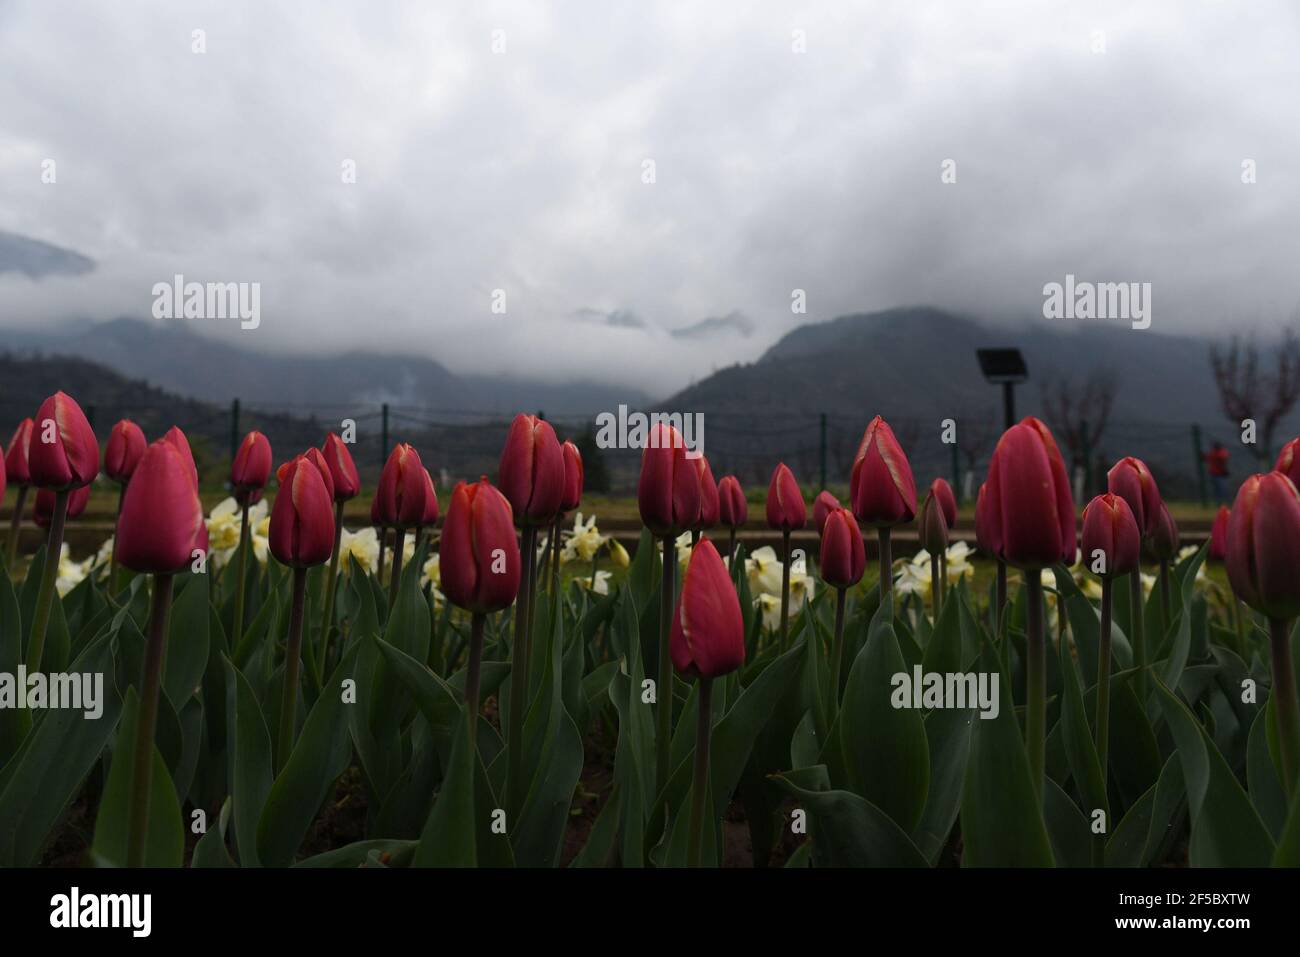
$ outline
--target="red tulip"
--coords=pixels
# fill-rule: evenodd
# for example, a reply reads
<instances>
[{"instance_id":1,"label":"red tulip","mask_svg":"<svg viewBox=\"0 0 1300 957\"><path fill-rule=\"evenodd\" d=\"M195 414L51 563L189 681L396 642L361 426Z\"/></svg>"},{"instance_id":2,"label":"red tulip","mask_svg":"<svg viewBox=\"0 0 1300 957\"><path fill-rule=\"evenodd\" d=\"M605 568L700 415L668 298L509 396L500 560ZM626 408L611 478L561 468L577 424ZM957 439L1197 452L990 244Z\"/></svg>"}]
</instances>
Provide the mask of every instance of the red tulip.
<instances>
[{"instance_id":1,"label":"red tulip","mask_svg":"<svg viewBox=\"0 0 1300 957\"><path fill-rule=\"evenodd\" d=\"M31 484L28 457L29 446L33 428L33 419L27 418L20 422L14 433L5 456L4 464L8 482L18 487L25 487Z\"/></svg>"},{"instance_id":2,"label":"red tulip","mask_svg":"<svg viewBox=\"0 0 1300 957\"><path fill-rule=\"evenodd\" d=\"M715 679L739 668L745 660L744 625L738 598L721 557L711 541L704 537L693 549L682 583L681 592L674 612L669 646L673 665L680 673Z\"/></svg>"},{"instance_id":3,"label":"red tulip","mask_svg":"<svg viewBox=\"0 0 1300 957\"><path fill-rule=\"evenodd\" d=\"M93 431L80 406L71 397L60 391L45 400L40 407L30 434L27 454L30 484L55 490L66 490L90 484L99 471L99 447Z\"/></svg>"},{"instance_id":4,"label":"red tulip","mask_svg":"<svg viewBox=\"0 0 1300 957\"><path fill-rule=\"evenodd\" d=\"M174 426L165 434L164 439L173 444L182 455L183 459L187 462L191 477L197 488L198 482L198 473L192 451L185 433L178 427Z\"/></svg>"},{"instance_id":5,"label":"red tulip","mask_svg":"<svg viewBox=\"0 0 1300 957\"><path fill-rule=\"evenodd\" d=\"M651 432L644 450L638 488L638 503L642 522L655 536L675 538L697 522L700 509L700 484L698 474L692 462L687 457L684 440L673 426L659 422Z\"/></svg>"},{"instance_id":6,"label":"red tulip","mask_svg":"<svg viewBox=\"0 0 1300 957\"><path fill-rule=\"evenodd\" d=\"M335 498L335 493L332 475L329 465L321 451L313 447L307 450L304 455L319 471L332 503Z\"/></svg>"},{"instance_id":7,"label":"red tulip","mask_svg":"<svg viewBox=\"0 0 1300 957\"><path fill-rule=\"evenodd\" d=\"M946 552L949 542L949 526L945 517L943 504L932 486L922 505L918 522L919 539L923 548L930 552L932 556L941 556Z\"/></svg>"},{"instance_id":8,"label":"red tulip","mask_svg":"<svg viewBox=\"0 0 1300 957\"><path fill-rule=\"evenodd\" d=\"M1135 457L1129 456L1120 460L1108 473L1108 491L1123 497L1128 504L1141 532L1144 537L1154 534L1159 520L1159 511L1162 500L1155 481L1145 463Z\"/></svg>"},{"instance_id":9,"label":"red tulip","mask_svg":"<svg viewBox=\"0 0 1300 957\"><path fill-rule=\"evenodd\" d=\"M947 529L951 531L955 526L957 521L957 505L954 493L948 482L942 478L936 478L930 485L930 494L934 496L940 505Z\"/></svg>"},{"instance_id":10,"label":"red tulip","mask_svg":"<svg viewBox=\"0 0 1300 957\"><path fill-rule=\"evenodd\" d=\"M584 467L580 451L571 440L566 440L561 447L564 461L564 489L560 507L561 512L572 511L580 505L584 487Z\"/></svg>"},{"instance_id":11,"label":"red tulip","mask_svg":"<svg viewBox=\"0 0 1300 957\"><path fill-rule=\"evenodd\" d=\"M420 524L422 526L436 526L440 514L439 505L434 484L430 473L424 468L424 474L426 482L425 507Z\"/></svg>"},{"instance_id":12,"label":"red tulip","mask_svg":"<svg viewBox=\"0 0 1300 957\"><path fill-rule=\"evenodd\" d=\"M1211 536L1207 557L1211 560L1224 561L1227 555L1228 530L1230 525L1231 513L1228 506L1220 506L1212 523Z\"/></svg>"},{"instance_id":13,"label":"red tulip","mask_svg":"<svg viewBox=\"0 0 1300 957\"><path fill-rule=\"evenodd\" d=\"M836 508L827 515L821 532L820 569L822 578L828 585L839 588L851 587L861 580L864 573L866 559L864 542L856 519L848 509Z\"/></svg>"},{"instance_id":14,"label":"red tulip","mask_svg":"<svg viewBox=\"0 0 1300 957\"><path fill-rule=\"evenodd\" d=\"M147 447L127 487L118 524L116 546L118 563L140 573L170 574L181 570L193 560L195 549L207 551L207 532L197 488L192 477L189 463L174 444L164 439L153 442Z\"/></svg>"},{"instance_id":15,"label":"red tulip","mask_svg":"<svg viewBox=\"0 0 1300 957\"><path fill-rule=\"evenodd\" d=\"M332 477L335 502L347 501L359 494L361 485L357 469L347 446L338 435L331 433L327 435L322 449Z\"/></svg>"},{"instance_id":16,"label":"red tulip","mask_svg":"<svg viewBox=\"0 0 1300 957\"><path fill-rule=\"evenodd\" d=\"M1274 466L1274 470L1285 474L1300 488L1300 437L1293 439L1284 445Z\"/></svg>"},{"instance_id":17,"label":"red tulip","mask_svg":"<svg viewBox=\"0 0 1300 957\"><path fill-rule=\"evenodd\" d=\"M867 427L853 463L850 487L850 498L854 515L863 523L877 527L888 527L909 521L915 516L917 504L915 483L909 463L889 426L880 416L876 416Z\"/></svg>"},{"instance_id":18,"label":"red tulip","mask_svg":"<svg viewBox=\"0 0 1300 957\"><path fill-rule=\"evenodd\" d=\"M105 448L103 470L108 477L121 484L125 484L129 481L143 454L148 443L143 432L138 425L126 419L122 419L112 429Z\"/></svg>"},{"instance_id":19,"label":"red tulip","mask_svg":"<svg viewBox=\"0 0 1300 957\"><path fill-rule=\"evenodd\" d=\"M807 520L807 510L801 489L791 470L783 463L779 463L773 472L769 487L766 505L766 516L769 527L789 531L803 528Z\"/></svg>"},{"instance_id":20,"label":"red tulip","mask_svg":"<svg viewBox=\"0 0 1300 957\"><path fill-rule=\"evenodd\" d=\"M560 444L551 425L537 416L519 414L512 423L499 464L499 485L501 491L511 503L515 521L521 525L551 525L560 509L565 493L565 463Z\"/></svg>"},{"instance_id":21,"label":"red tulip","mask_svg":"<svg viewBox=\"0 0 1300 957\"><path fill-rule=\"evenodd\" d=\"M515 601L520 587L521 563L510 502L483 477L474 485L459 481L453 491L442 534L440 549L441 589L452 604L475 613L490 613L507 608Z\"/></svg>"},{"instance_id":22,"label":"red tulip","mask_svg":"<svg viewBox=\"0 0 1300 957\"><path fill-rule=\"evenodd\" d=\"M427 492L427 477L418 453L410 444L401 443L395 446L382 471L377 496L380 524L402 529L415 527L421 524L425 512Z\"/></svg>"},{"instance_id":23,"label":"red tulip","mask_svg":"<svg viewBox=\"0 0 1300 957\"><path fill-rule=\"evenodd\" d=\"M1160 561L1170 561L1177 557L1180 541L1179 529L1168 510L1167 506L1162 501L1160 506L1156 529L1150 540L1150 545L1153 557Z\"/></svg>"},{"instance_id":24,"label":"red tulip","mask_svg":"<svg viewBox=\"0 0 1300 957\"><path fill-rule=\"evenodd\" d=\"M747 502L742 488L737 478L733 475L726 475L718 483L719 509L719 523L733 530L745 524L747 520Z\"/></svg>"},{"instance_id":25,"label":"red tulip","mask_svg":"<svg viewBox=\"0 0 1300 957\"><path fill-rule=\"evenodd\" d=\"M380 509L380 499L378 490L377 489L372 499L370 513L371 525L377 528L384 527L382 516Z\"/></svg>"},{"instance_id":26,"label":"red tulip","mask_svg":"<svg viewBox=\"0 0 1300 957\"><path fill-rule=\"evenodd\" d=\"M268 439L261 432L253 430L246 435L240 445L231 466L230 480L235 492L236 499L242 503L246 500L253 501L250 497L252 493L260 493L264 488L270 476L273 461L271 446Z\"/></svg>"},{"instance_id":27,"label":"red tulip","mask_svg":"<svg viewBox=\"0 0 1300 957\"><path fill-rule=\"evenodd\" d=\"M828 491L822 490L814 500L813 509L814 523L820 535L824 533L824 527L830 513L842 507L837 498Z\"/></svg>"},{"instance_id":28,"label":"red tulip","mask_svg":"<svg viewBox=\"0 0 1300 957\"><path fill-rule=\"evenodd\" d=\"M299 455L280 467L277 473L279 488L271 512L268 540L270 551L283 564L296 567L307 567L324 563L330 559L333 547L334 527L332 495L322 476L321 469L304 455Z\"/></svg>"},{"instance_id":29,"label":"red tulip","mask_svg":"<svg viewBox=\"0 0 1300 957\"><path fill-rule=\"evenodd\" d=\"M986 486L977 507L977 536L982 524L985 543L994 554L1009 564L1025 569L1039 569L1059 562L1074 563L1076 548L1076 539L1074 506L1064 462L1053 438L1046 426L1034 417L1027 417L1002 435L992 455Z\"/></svg>"},{"instance_id":30,"label":"red tulip","mask_svg":"<svg viewBox=\"0 0 1300 957\"><path fill-rule=\"evenodd\" d=\"M1082 542L1083 560L1089 569L1102 578L1112 578L1133 573L1139 569L1141 537L1135 518L1125 498L1112 493L1096 496L1084 509L1082 523ZM1102 562L1099 568L1096 563L1097 551L1101 552Z\"/></svg>"},{"instance_id":31,"label":"red tulip","mask_svg":"<svg viewBox=\"0 0 1300 957\"><path fill-rule=\"evenodd\" d=\"M1239 490L1232 510L1227 540L1226 568L1234 591L1239 598L1270 619L1287 621L1300 615L1300 494L1290 479L1279 471L1247 478Z\"/></svg>"},{"instance_id":32,"label":"red tulip","mask_svg":"<svg viewBox=\"0 0 1300 957\"><path fill-rule=\"evenodd\" d=\"M36 525L42 528L48 528L53 515L55 503L55 492L43 488L38 490L35 503L33 518ZM79 516L84 512L88 502L90 491L89 485L71 490L68 496L67 509L65 519L70 520Z\"/></svg>"},{"instance_id":33,"label":"red tulip","mask_svg":"<svg viewBox=\"0 0 1300 957\"><path fill-rule=\"evenodd\" d=\"M693 526L694 530L702 531L710 529L719 524L720 514L720 500L718 488L706 458L702 454L697 458L689 461L695 466L700 486L700 507L697 519Z\"/></svg>"}]
</instances>

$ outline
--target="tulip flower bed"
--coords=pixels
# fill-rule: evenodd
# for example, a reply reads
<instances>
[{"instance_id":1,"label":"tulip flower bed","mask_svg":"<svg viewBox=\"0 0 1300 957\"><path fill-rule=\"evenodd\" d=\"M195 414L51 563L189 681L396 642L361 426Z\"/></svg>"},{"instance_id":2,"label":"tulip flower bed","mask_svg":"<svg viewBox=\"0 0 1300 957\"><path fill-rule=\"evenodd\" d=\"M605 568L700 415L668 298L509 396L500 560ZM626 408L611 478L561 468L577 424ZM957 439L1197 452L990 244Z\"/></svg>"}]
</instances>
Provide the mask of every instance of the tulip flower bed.
<instances>
[{"instance_id":1,"label":"tulip flower bed","mask_svg":"<svg viewBox=\"0 0 1300 957\"><path fill-rule=\"evenodd\" d=\"M1300 720L1293 649L1300 604L1300 509L1291 443L1273 472L1247 479L1207 545L1180 549L1179 533L1145 464L1126 457L1109 474L1109 491L1077 513L1051 433L1030 417L1001 437L975 510L976 551L961 543L955 499L941 479L919 498L904 452L882 418L867 425L843 504L824 492L809 507L790 468L776 462L761 516L751 517L745 491L660 425L645 451L637 504L644 531L630 555L583 517L582 458L542 420L520 415L508 432L496 481L459 482L442 504L418 450L395 447L371 500L370 530L344 529L345 503L363 492L347 446L334 436L275 468L271 445L251 432L231 465L232 498L205 517L186 437L176 429L151 444L128 422L114 427L103 452L76 402L59 392L19 429L3 462L19 518L30 501L47 543L29 559L10 550L0 574L0 863L239 867L568 866L1262 866L1300 864ZM60 549L100 469L121 489L115 535L98 561L65 586ZM894 559L897 527L915 523L924 551ZM765 524L782 544L748 551L735 533ZM817 555L794 558L791 540L812 523Z\"/></svg>"}]
</instances>

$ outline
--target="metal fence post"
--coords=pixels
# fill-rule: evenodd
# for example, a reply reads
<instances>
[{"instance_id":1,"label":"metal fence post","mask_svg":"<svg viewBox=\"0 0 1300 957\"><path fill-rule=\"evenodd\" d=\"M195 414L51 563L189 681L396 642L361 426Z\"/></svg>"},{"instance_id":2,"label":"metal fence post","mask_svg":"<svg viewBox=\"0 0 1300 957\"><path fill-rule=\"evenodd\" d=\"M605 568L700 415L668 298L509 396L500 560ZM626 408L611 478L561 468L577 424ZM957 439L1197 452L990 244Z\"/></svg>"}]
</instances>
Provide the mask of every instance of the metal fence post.
<instances>
[{"instance_id":1,"label":"metal fence post","mask_svg":"<svg viewBox=\"0 0 1300 957\"><path fill-rule=\"evenodd\" d=\"M1192 424L1191 429L1192 439L1197 471L1199 496L1202 507L1208 506L1204 456L1202 448L1201 431L1198 424Z\"/></svg>"},{"instance_id":2,"label":"metal fence post","mask_svg":"<svg viewBox=\"0 0 1300 957\"><path fill-rule=\"evenodd\" d=\"M240 437L239 431L240 415L240 400L234 397L231 404L231 414L230 452L232 463L238 452Z\"/></svg>"},{"instance_id":3,"label":"metal fence post","mask_svg":"<svg viewBox=\"0 0 1300 957\"><path fill-rule=\"evenodd\" d=\"M389 405L383 402L381 414L381 433L380 462L381 466L386 463L389 446Z\"/></svg>"},{"instance_id":4,"label":"metal fence post","mask_svg":"<svg viewBox=\"0 0 1300 957\"><path fill-rule=\"evenodd\" d=\"M823 412L820 416L819 460L820 466L820 487L823 491L827 488L828 430L828 421L827 414Z\"/></svg>"}]
</instances>

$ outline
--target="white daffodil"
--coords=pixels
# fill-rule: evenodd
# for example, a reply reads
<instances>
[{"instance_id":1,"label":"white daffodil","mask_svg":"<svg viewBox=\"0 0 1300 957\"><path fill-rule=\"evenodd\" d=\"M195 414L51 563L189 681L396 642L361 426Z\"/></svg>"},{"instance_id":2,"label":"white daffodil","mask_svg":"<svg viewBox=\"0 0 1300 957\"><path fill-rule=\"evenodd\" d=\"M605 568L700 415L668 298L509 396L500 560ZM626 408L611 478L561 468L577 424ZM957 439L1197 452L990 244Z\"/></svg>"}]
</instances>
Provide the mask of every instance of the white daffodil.
<instances>
[{"instance_id":1,"label":"white daffodil","mask_svg":"<svg viewBox=\"0 0 1300 957\"><path fill-rule=\"evenodd\" d=\"M605 595L609 594L609 582L612 575L609 571L596 571L594 587L591 576L577 577L573 579L580 587L599 595Z\"/></svg>"},{"instance_id":2,"label":"white daffodil","mask_svg":"<svg viewBox=\"0 0 1300 957\"><path fill-rule=\"evenodd\" d=\"M56 588L60 597L64 596L83 581L90 569L92 559L88 559L82 562L76 562L71 559L69 547L66 542L62 544L56 579Z\"/></svg>"},{"instance_id":3,"label":"white daffodil","mask_svg":"<svg viewBox=\"0 0 1300 957\"><path fill-rule=\"evenodd\" d=\"M440 586L440 554L435 552L428 557L422 569L420 583L421 587L430 583L434 586L435 592Z\"/></svg>"},{"instance_id":4,"label":"white daffodil","mask_svg":"<svg viewBox=\"0 0 1300 957\"><path fill-rule=\"evenodd\" d=\"M341 533L339 551L340 569L345 572L351 570L354 566L362 568L371 573L375 572L378 564L379 542L376 528L366 527L356 532L351 532L345 528Z\"/></svg>"},{"instance_id":5,"label":"white daffodil","mask_svg":"<svg viewBox=\"0 0 1300 957\"><path fill-rule=\"evenodd\" d=\"M1145 573L1141 573L1141 580L1144 596L1149 596L1152 592L1157 582L1157 576Z\"/></svg>"},{"instance_id":6,"label":"white daffodil","mask_svg":"<svg viewBox=\"0 0 1300 957\"><path fill-rule=\"evenodd\" d=\"M241 523L241 507L233 497L228 497L213 508L206 521L209 539L209 560L215 568L223 566L232 559L238 547ZM262 500L249 507L250 532L252 536L255 554L257 550L258 529L261 528L262 548L258 560L264 563L266 559L266 539L269 522L268 505Z\"/></svg>"},{"instance_id":7,"label":"white daffodil","mask_svg":"<svg viewBox=\"0 0 1300 957\"><path fill-rule=\"evenodd\" d=\"M576 513L572 531L566 533L568 537L561 555L561 562L580 560L586 562L592 561L607 540L606 536L601 535L596 524L596 516L592 515L584 521L583 513Z\"/></svg>"},{"instance_id":8,"label":"white daffodil","mask_svg":"<svg viewBox=\"0 0 1300 957\"><path fill-rule=\"evenodd\" d=\"M895 589L901 594L905 595L912 594L924 597L929 595L932 583L930 565L928 559L928 553L923 552L927 559L923 562L918 562L915 557L910 561L903 563L895 574Z\"/></svg>"},{"instance_id":9,"label":"white daffodil","mask_svg":"<svg viewBox=\"0 0 1300 957\"><path fill-rule=\"evenodd\" d=\"M683 570L688 566L692 551L692 535L689 531L683 533L676 538L674 544L678 564Z\"/></svg>"},{"instance_id":10,"label":"white daffodil","mask_svg":"<svg viewBox=\"0 0 1300 957\"><path fill-rule=\"evenodd\" d=\"M755 550L745 561L745 568L751 595L774 595L779 598L781 591L783 566L772 546L764 546Z\"/></svg>"},{"instance_id":11,"label":"white daffodil","mask_svg":"<svg viewBox=\"0 0 1300 957\"><path fill-rule=\"evenodd\" d=\"M769 632L777 632L780 627L780 611L781 601L779 595L761 593L756 600L756 606L761 612L762 627Z\"/></svg>"},{"instance_id":12,"label":"white daffodil","mask_svg":"<svg viewBox=\"0 0 1300 957\"><path fill-rule=\"evenodd\" d=\"M630 558L628 553L624 546L615 539L609 538L609 553L612 561L617 567L626 568L630 566Z\"/></svg>"}]
</instances>

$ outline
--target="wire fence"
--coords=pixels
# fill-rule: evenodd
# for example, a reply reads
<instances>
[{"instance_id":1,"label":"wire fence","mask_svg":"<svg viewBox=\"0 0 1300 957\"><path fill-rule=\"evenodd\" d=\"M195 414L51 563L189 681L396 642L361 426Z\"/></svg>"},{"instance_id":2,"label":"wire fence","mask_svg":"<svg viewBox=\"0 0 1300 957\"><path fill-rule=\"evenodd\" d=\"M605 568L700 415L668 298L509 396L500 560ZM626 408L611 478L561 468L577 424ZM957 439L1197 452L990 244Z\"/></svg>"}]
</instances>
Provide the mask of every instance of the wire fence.
<instances>
[{"instance_id":1,"label":"wire fence","mask_svg":"<svg viewBox=\"0 0 1300 957\"><path fill-rule=\"evenodd\" d=\"M278 405L274 408L252 407L236 399L226 407L170 397L155 403L101 401L84 407L102 441L119 418L133 419L153 439L175 424L189 436L205 485L224 483L233 453L244 433L255 428L268 436L278 463L294 453L321 444L328 431L353 434L352 454L365 481L371 488L394 443L412 443L439 484L495 475L510 417L473 410L390 405L360 408L355 404ZM776 415L706 414L703 446L715 476L734 473L747 489L766 487L776 462L784 461L807 488L846 489L857 448L870 415L792 412ZM1195 423L1112 420L1101 436L1073 435L1058 427L1057 436L1074 475L1076 492L1086 498L1103 489L1107 467L1126 454L1146 460L1167 498L1207 501L1211 493L1204 467L1202 437L1212 434ZM936 477L946 478L963 501L972 498L986 471L989 456L1001 430L1001 422L974 418L941 422L894 416L889 421L911 464L920 489ZM602 448L597 441L597 414L546 416L545 410L532 410L548 418L562 438L572 438L582 447L590 490L620 494L635 493L642 451L635 448ZM0 429L34 413L11 398L0 397ZM1230 467L1237 479L1260 468L1260 464L1239 449Z\"/></svg>"}]
</instances>

